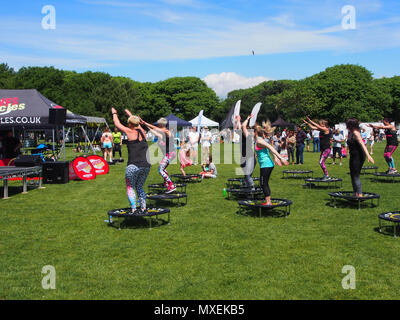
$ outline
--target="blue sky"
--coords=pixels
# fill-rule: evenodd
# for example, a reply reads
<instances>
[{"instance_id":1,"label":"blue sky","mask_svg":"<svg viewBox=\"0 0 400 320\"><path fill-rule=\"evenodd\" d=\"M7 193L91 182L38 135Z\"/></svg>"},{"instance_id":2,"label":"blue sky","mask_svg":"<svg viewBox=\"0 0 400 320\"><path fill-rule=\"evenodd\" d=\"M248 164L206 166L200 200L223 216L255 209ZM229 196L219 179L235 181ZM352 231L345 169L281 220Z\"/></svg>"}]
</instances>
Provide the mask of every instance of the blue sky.
<instances>
[{"instance_id":1,"label":"blue sky","mask_svg":"<svg viewBox=\"0 0 400 320\"><path fill-rule=\"evenodd\" d=\"M388 0L302 0L264 1L240 0L227 1L183 0L157 0L151 1L107 0L33 1L23 0L16 1L2 0L3 13L0 25L2 32L1 61L17 69L22 66L53 66L63 69L80 71L103 71L115 75L126 76L141 82L154 82L176 76L196 76L202 78L222 97L232 89L249 87L268 79L302 79L335 64L352 63L365 66L377 77L399 75L400 39L400 1ZM56 9L56 30L46 30L42 29L42 7L50 4ZM346 31L342 26L342 8L346 5L354 6L356 15L356 29Z\"/></svg>"}]
</instances>

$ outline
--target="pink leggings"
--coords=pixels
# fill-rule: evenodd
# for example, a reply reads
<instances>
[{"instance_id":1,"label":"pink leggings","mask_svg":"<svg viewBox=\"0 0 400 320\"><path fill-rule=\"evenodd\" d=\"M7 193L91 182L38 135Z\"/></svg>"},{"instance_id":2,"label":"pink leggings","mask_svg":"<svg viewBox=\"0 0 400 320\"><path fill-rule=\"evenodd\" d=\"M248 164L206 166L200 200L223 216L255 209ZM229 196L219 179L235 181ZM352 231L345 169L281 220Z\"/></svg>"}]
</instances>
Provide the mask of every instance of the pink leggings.
<instances>
[{"instance_id":1,"label":"pink leggings","mask_svg":"<svg viewBox=\"0 0 400 320\"><path fill-rule=\"evenodd\" d=\"M160 163L159 168L159 172L162 177L167 185L170 185L172 182L166 169L171 161L176 157L176 153L174 150L173 152L167 153L164 157Z\"/></svg>"},{"instance_id":2,"label":"pink leggings","mask_svg":"<svg viewBox=\"0 0 400 320\"><path fill-rule=\"evenodd\" d=\"M331 152L331 150L329 147L321 152L320 160L319 162L324 174L324 175L329 176L328 171L325 164L326 159L328 158Z\"/></svg>"},{"instance_id":3,"label":"pink leggings","mask_svg":"<svg viewBox=\"0 0 400 320\"><path fill-rule=\"evenodd\" d=\"M391 168L395 168L394 160L392 156L395 151L397 148L397 146L389 145L387 146L386 147L384 153L384 157L390 169Z\"/></svg>"}]
</instances>

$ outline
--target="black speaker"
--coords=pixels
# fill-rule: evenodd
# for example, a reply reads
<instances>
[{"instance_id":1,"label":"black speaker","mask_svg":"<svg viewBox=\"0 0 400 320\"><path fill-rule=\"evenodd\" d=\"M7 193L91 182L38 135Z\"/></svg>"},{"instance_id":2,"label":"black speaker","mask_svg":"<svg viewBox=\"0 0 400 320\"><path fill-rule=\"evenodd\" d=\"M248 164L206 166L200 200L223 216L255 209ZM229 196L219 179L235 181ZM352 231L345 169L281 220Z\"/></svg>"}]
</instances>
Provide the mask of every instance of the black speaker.
<instances>
[{"instance_id":1,"label":"black speaker","mask_svg":"<svg viewBox=\"0 0 400 320\"><path fill-rule=\"evenodd\" d=\"M40 155L19 155L15 160L14 165L17 167L30 167L41 166L42 164L43 163L41 158Z\"/></svg>"},{"instance_id":2,"label":"black speaker","mask_svg":"<svg viewBox=\"0 0 400 320\"><path fill-rule=\"evenodd\" d=\"M43 183L46 184L64 184L69 182L69 163L68 161L62 162L44 162L43 165Z\"/></svg>"},{"instance_id":3,"label":"black speaker","mask_svg":"<svg viewBox=\"0 0 400 320\"><path fill-rule=\"evenodd\" d=\"M49 124L60 125L65 125L66 123L66 109L51 108L50 110L49 108Z\"/></svg>"}]
</instances>

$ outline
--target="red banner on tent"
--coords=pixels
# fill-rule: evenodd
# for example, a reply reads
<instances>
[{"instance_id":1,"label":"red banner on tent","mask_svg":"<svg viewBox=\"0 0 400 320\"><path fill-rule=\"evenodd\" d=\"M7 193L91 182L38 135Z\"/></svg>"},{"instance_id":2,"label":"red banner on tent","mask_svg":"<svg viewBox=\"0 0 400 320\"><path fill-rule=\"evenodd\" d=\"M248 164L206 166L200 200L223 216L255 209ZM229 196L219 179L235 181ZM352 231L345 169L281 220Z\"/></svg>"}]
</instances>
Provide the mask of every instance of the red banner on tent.
<instances>
[{"instance_id":1,"label":"red banner on tent","mask_svg":"<svg viewBox=\"0 0 400 320\"><path fill-rule=\"evenodd\" d=\"M108 174L109 170L109 166L107 162L101 157L97 155L90 155L92 156L88 156L87 158L91 163L94 168L97 175L101 175Z\"/></svg>"},{"instance_id":2,"label":"red banner on tent","mask_svg":"<svg viewBox=\"0 0 400 320\"><path fill-rule=\"evenodd\" d=\"M89 160L83 157L77 157L72 161L70 162L69 169L69 179L72 180L91 180L96 178L96 174L95 169Z\"/></svg>"}]
</instances>

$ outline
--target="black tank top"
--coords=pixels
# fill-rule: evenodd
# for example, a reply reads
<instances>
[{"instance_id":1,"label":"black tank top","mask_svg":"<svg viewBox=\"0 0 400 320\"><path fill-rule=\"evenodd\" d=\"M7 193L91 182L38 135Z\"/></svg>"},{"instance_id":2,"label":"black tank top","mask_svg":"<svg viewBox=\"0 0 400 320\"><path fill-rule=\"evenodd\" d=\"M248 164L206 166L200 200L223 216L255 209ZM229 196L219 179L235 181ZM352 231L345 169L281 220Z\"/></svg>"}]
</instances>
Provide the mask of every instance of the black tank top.
<instances>
[{"instance_id":1,"label":"black tank top","mask_svg":"<svg viewBox=\"0 0 400 320\"><path fill-rule=\"evenodd\" d=\"M355 137L354 134L355 133L349 132L347 142L347 146L348 144L350 154L356 155L357 154L361 155L361 157L364 153L362 147Z\"/></svg>"},{"instance_id":2,"label":"black tank top","mask_svg":"<svg viewBox=\"0 0 400 320\"><path fill-rule=\"evenodd\" d=\"M324 133L324 131L320 131L320 150L323 151L329 148L330 148L331 144L330 139L331 141L332 136L332 132L329 128L329 133L327 134Z\"/></svg>"},{"instance_id":3,"label":"black tank top","mask_svg":"<svg viewBox=\"0 0 400 320\"><path fill-rule=\"evenodd\" d=\"M136 140L132 140L127 142L128 154L128 161L127 165L134 165L138 167L149 167L151 166L149 162L147 160L148 149L148 145L145 137L142 131L137 129L136 129L138 136ZM143 140L139 140L139 135L142 139Z\"/></svg>"},{"instance_id":4,"label":"black tank top","mask_svg":"<svg viewBox=\"0 0 400 320\"><path fill-rule=\"evenodd\" d=\"M385 132L387 143L388 147L389 145L394 146L398 146L398 143L397 134L395 130L386 129Z\"/></svg>"}]
</instances>

